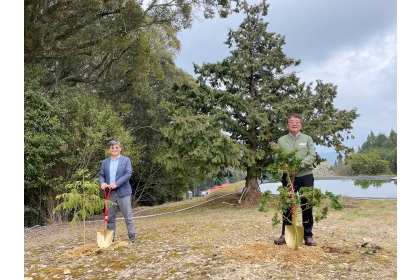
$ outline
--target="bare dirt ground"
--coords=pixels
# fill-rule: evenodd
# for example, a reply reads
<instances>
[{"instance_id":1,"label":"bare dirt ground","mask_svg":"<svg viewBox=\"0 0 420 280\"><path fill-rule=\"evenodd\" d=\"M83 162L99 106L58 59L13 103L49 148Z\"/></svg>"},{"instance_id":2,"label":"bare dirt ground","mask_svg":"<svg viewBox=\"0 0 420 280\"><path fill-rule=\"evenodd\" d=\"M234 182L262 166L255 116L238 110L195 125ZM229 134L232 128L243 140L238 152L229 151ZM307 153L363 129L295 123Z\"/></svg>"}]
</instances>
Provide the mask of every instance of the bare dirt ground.
<instances>
[{"instance_id":1,"label":"bare dirt ground","mask_svg":"<svg viewBox=\"0 0 420 280\"><path fill-rule=\"evenodd\" d=\"M245 208L237 204L239 196L236 192L241 185L234 185L229 189L222 189L206 197L152 207L134 209L135 225L137 240L134 244L128 242L124 220L118 220L117 229L117 240L107 248L99 248L97 242L97 231L103 230L103 221L100 217L86 223L85 239L83 223L79 223L73 230L67 224L29 229L25 229L24 251L24 279L202 279L224 279L228 280L243 279L397 279L397 200L343 200L344 209L340 211L330 210L327 218L314 225L314 240L319 244L314 247L303 246L296 250L286 245L277 246L272 241L279 236L279 227L272 227L271 222L274 213L274 209L266 213L259 212L256 206Z\"/></svg>"}]
</instances>

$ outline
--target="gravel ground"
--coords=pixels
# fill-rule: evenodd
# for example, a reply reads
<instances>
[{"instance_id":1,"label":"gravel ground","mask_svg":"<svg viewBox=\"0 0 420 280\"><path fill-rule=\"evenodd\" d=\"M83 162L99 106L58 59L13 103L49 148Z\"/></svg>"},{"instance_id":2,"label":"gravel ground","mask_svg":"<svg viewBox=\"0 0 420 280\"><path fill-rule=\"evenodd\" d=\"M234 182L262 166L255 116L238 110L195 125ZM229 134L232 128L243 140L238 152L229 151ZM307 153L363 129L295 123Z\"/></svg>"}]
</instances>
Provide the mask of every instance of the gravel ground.
<instances>
[{"instance_id":1,"label":"gravel ground","mask_svg":"<svg viewBox=\"0 0 420 280\"><path fill-rule=\"evenodd\" d=\"M236 183L229 189L222 189L206 197L152 207L134 209L137 240L134 244L128 242L125 226L122 219L117 222L117 240L107 248L99 248L96 240L98 231L103 230L103 221L100 217L87 222L84 231L83 223L79 223L73 230L67 224L25 229L24 252L24 279L210 279L389 279L397 279L397 200L343 200L344 209L340 211L331 210L327 218L314 225L314 240L319 244L314 247L303 246L296 250L286 245L277 246L272 241L279 236L279 227L272 227L271 220L274 213L273 209L267 213L259 212L256 206L245 208L237 204L239 197L237 191L243 183Z\"/></svg>"}]
</instances>

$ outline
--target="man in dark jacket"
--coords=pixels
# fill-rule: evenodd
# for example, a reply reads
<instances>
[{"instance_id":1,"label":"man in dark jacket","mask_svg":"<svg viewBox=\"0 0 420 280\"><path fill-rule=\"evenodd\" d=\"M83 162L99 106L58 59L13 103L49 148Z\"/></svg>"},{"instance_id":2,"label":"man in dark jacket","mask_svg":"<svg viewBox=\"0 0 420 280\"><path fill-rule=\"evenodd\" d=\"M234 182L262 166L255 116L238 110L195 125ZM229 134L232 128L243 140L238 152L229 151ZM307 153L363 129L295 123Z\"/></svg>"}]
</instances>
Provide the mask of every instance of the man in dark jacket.
<instances>
[{"instance_id":1,"label":"man in dark jacket","mask_svg":"<svg viewBox=\"0 0 420 280\"><path fill-rule=\"evenodd\" d=\"M131 203L132 188L129 182L132 172L132 168L130 159L122 155L121 154L122 147L119 141L111 140L108 145L110 156L102 162L99 177L99 182L101 189L111 191L109 198L110 201L117 203L117 205L112 205L108 210L108 219L107 230L114 230L114 237L115 239L116 218L118 207L121 211L125 219L129 239L133 244L135 241L135 237L134 226Z\"/></svg>"}]
</instances>

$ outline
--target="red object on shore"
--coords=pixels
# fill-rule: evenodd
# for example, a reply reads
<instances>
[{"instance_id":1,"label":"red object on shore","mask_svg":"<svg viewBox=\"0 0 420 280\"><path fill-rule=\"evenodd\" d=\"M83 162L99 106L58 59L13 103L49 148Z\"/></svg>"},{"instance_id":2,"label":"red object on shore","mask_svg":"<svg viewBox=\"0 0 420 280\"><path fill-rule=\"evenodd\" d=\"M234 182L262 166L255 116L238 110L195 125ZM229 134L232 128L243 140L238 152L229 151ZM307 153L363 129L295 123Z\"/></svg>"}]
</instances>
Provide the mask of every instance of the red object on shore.
<instances>
[{"instance_id":1,"label":"red object on shore","mask_svg":"<svg viewBox=\"0 0 420 280\"><path fill-rule=\"evenodd\" d=\"M226 183L224 184L223 184L219 186L213 186L212 188L208 189L210 192L213 192L217 190L231 185L232 184Z\"/></svg>"}]
</instances>

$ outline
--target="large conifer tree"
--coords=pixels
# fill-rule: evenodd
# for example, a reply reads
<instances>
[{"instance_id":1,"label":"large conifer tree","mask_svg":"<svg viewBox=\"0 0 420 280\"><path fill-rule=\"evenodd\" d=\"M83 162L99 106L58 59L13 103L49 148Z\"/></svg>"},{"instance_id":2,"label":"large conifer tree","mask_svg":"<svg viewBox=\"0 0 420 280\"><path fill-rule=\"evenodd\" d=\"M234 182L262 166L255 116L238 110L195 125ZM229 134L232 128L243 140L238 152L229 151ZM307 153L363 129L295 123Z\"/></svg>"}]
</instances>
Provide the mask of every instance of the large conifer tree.
<instances>
[{"instance_id":1,"label":"large conifer tree","mask_svg":"<svg viewBox=\"0 0 420 280\"><path fill-rule=\"evenodd\" d=\"M300 61L287 57L283 52L282 48L285 43L285 37L266 30L269 23L263 21L263 17L267 14L269 5L264 1L256 5L249 5L243 0L241 7L245 14L245 18L236 31L229 30L226 44L234 49L229 56L219 63L204 63L201 67L194 65L195 72L198 76L196 85L187 84L175 85L170 107L173 121L170 126L163 130L167 143L160 161L165 163L167 167L178 172L181 177L201 179L207 174L214 175L232 166L246 171L246 183L240 202L247 205L255 203L261 195L257 178L265 173L264 169L268 166L272 152L271 146L276 143L277 139L287 133L286 118L290 113L300 113L304 118L303 132L312 136L316 144L332 147L347 154L351 149L341 144L345 137L351 137L352 122L357 118L356 109L345 111L334 108L333 101L337 94L337 86L317 80L315 88L310 84L300 83L296 73L287 68L299 65Z\"/></svg>"}]
</instances>

